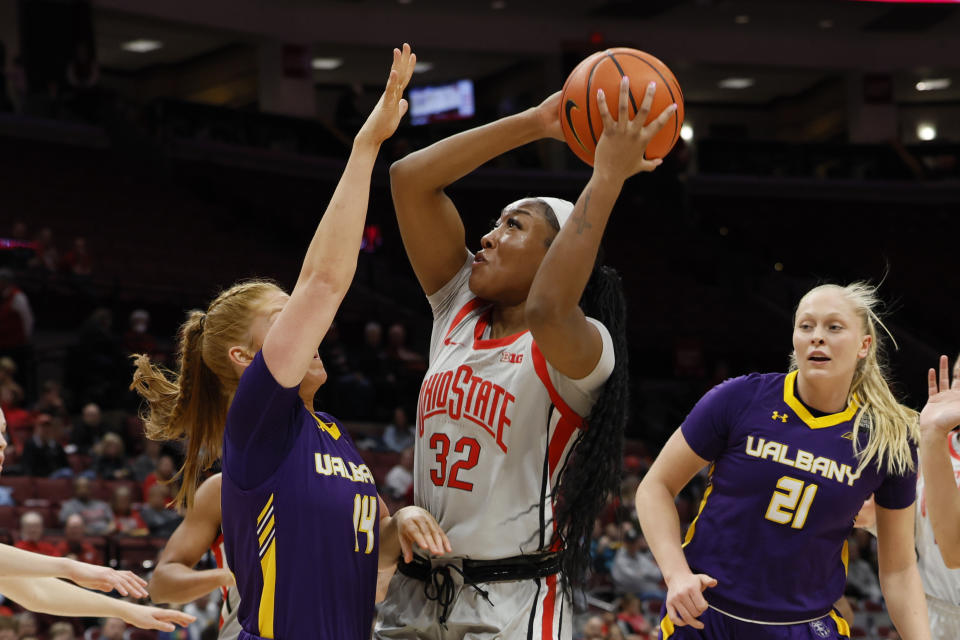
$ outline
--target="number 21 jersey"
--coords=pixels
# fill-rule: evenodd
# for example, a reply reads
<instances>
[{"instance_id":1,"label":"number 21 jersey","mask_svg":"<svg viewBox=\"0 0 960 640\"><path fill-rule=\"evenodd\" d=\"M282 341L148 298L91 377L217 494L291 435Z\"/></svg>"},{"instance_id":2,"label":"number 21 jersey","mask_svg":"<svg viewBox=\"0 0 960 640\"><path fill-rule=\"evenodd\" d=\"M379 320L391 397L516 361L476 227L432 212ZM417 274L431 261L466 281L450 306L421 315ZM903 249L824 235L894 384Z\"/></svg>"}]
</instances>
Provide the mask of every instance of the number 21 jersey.
<instances>
[{"instance_id":1,"label":"number 21 jersey","mask_svg":"<svg viewBox=\"0 0 960 640\"><path fill-rule=\"evenodd\" d=\"M896 476L879 469L874 461L860 472L853 446L853 425L859 407L851 403L843 412L816 417L795 395L796 371L789 374L753 374L724 382L707 393L688 415L681 428L684 438L696 454L712 463L710 481L698 514L686 533L684 551L692 571L713 576L719 584L703 593L710 605L723 613L751 621L780 623L812 620L827 614L844 591L848 559L846 541L863 501L875 492L876 504L889 509L907 508L914 502L916 473ZM865 445L869 427L867 419L862 420L859 435L861 446Z\"/></svg>"}]
</instances>

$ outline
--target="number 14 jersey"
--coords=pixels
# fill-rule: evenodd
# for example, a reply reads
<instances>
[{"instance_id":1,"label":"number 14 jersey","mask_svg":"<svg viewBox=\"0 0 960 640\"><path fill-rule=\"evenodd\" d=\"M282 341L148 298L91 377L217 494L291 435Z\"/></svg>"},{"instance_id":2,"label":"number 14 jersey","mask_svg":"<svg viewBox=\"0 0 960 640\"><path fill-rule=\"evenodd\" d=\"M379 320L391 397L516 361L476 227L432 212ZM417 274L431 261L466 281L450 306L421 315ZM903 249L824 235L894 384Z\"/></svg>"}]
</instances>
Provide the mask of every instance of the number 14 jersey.
<instances>
[{"instance_id":1,"label":"number 14 jersey","mask_svg":"<svg viewBox=\"0 0 960 640\"><path fill-rule=\"evenodd\" d=\"M789 374L755 374L726 381L708 392L688 415L681 428L685 440L697 455L713 463L708 487L698 514L685 535L684 552L692 571L713 576L719 584L703 593L710 605L721 612L750 621L780 623L812 620L826 615L844 591L848 560L846 540L864 500L875 492L876 504L889 509L907 508L914 503L916 472L897 477L877 468L875 461L860 471L853 447L853 427L858 407L853 403L840 413L815 416L795 395L796 371ZM861 446L866 444L869 426L864 418L859 435Z\"/></svg>"},{"instance_id":2,"label":"number 14 jersey","mask_svg":"<svg viewBox=\"0 0 960 640\"><path fill-rule=\"evenodd\" d=\"M490 305L475 297L468 288L472 255L455 277L429 298L434 314L429 366L418 399L415 450L415 503L433 514L451 542L454 557L496 559L547 550L553 540L553 512L551 494L576 437L614 366L613 343L604 325L591 319L603 338L603 353L592 373L576 381L560 374L547 362L528 331L498 339L489 339Z\"/></svg>"}]
</instances>

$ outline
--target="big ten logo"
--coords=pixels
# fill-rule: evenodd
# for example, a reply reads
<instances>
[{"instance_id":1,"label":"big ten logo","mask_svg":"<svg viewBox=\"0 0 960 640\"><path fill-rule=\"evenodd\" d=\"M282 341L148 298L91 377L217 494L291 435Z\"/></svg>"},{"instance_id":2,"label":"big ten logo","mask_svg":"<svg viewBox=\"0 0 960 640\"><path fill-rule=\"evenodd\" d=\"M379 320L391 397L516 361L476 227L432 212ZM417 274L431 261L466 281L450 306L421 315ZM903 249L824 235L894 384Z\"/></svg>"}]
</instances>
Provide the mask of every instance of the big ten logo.
<instances>
[{"instance_id":1,"label":"big ten logo","mask_svg":"<svg viewBox=\"0 0 960 640\"><path fill-rule=\"evenodd\" d=\"M517 353L503 352L500 356L500 362L515 364L522 363L523 359L523 353Z\"/></svg>"}]
</instances>

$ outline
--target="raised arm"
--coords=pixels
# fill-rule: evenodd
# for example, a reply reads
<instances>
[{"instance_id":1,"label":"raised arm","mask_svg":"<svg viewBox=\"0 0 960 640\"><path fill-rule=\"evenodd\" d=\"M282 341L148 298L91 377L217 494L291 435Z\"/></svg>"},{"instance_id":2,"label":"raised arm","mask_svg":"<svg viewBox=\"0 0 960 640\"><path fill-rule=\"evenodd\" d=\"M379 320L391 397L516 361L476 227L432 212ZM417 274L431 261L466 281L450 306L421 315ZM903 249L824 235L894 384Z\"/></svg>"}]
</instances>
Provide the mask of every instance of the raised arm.
<instances>
[{"instance_id":1,"label":"raised arm","mask_svg":"<svg viewBox=\"0 0 960 640\"><path fill-rule=\"evenodd\" d=\"M487 162L510 150L545 137L562 138L558 116L560 94L556 93L538 106L447 138L409 155L393 164L390 171L393 200L404 245L414 271L425 293L429 295L437 291L458 272L466 258L464 225L453 202L443 191L446 187ZM491 212L492 218L500 212Z\"/></svg>"},{"instance_id":2,"label":"raised arm","mask_svg":"<svg viewBox=\"0 0 960 640\"><path fill-rule=\"evenodd\" d=\"M381 143L392 135L407 109L407 103L402 94L412 74L416 58L405 43L402 51L395 49L393 62L385 91L356 137L343 174L310 243L296 284L289 300L268 332L263 345L263 358L276 381L285 387L293 387L301 382L349 287L355 273L369 197L371 174Z\"/></svg>"},{"instance_id":3,"label":"raised arm","mask_svg":"<svg viewBox=\"0 0 960 640\"><path fill-rule=\"evenodd\" d=\"M194 617L178 611L138 605L119 599L88 591L54 578L24 578L2 577L0 581L0 593L31 611L53 615L73 617L118 617L135 626L146 629L174 631L174 623L185 627L194 621Z\"/></svg>"},{"instance_id":4,"label":"raised arm","mask_svg":"<svg viewBox=\"0 0 960 640\"><path fill-rule=\"evenodd\" d=\"M679 516L674 500L682 489L708 462L692 451L679 427L669 439L639 486L636 495L636 509L641 528L668 587L666 603L668 615L676 626L689 625L700 630L705 627L697 618L708 607L702 593L704 589L717 585L716 580L704 574L693 574L685 558L681 544L682 537Z\"/></svg>"},{"instance_id":5,"label":"raised arm","mask_svg":"<svg viewBox=\"0 0 960 640\"><path fill-rule=\"evenodd\" d=\"M950 386L947 356L941 356L939 364L939 384L934 369L928 371L928 401L920 415L921 442L919 447L920 469L923 474L925 499L935 539L945 564L950 568L960 568L960 494L958 490L948 447L950 431L960 423L960 384L956 378Z\"/></svg>"},{"instance_id":6,"label":"raised arm","mask_svg":"<svg viewBox=\"0 0 960 640\"><path fill-rule=\"evenodd\" d=\"M653 101L654 85L648 86L644 99L633 120L628 119L628 78L621 81L617 121L610 114L602 91L597 97L604 128L596 150L593 175L575 204L574 212L553 241L536 274L527 299L525 315L530 330L544 356L558 371L571 378L582 378L593 370L600 358L602 350L601 338L596 328L586 320L579 306L579 302L590 276L609 216L626 179L640 171L653 171L662 160L646 160L644 155L647 144L672 115L676 105L670 106L648 125L643 126Z\"/></svg>"},{"instance_id":7,"label":"raised arm","mask_svg":"<svg viewBox=\"0 0 960 640\"><path fill-rule=\"evenodd\" d=\"M915 505L901 509L886 509L880 506L876 506L879 581L890 616L903 640L930 640L930 631L924 589L917 566L914 543Z\"/></svg>"},{"instance_id":8,"label":"raised arm","mask_svg":"<svg viewBox=\"0 0 960 640\"><path fill-rule=\"evenodd\" d=\"M216 540L221 521L221 506L220 501L221 475L216 474L204 482L197 491L193 505L168 541L161 554L148 586L151 599L159 603L181 604L190 602L217 589L234 583L232 574L226 569L193 570L193 568Z\"/></svg>"}]
</instances>

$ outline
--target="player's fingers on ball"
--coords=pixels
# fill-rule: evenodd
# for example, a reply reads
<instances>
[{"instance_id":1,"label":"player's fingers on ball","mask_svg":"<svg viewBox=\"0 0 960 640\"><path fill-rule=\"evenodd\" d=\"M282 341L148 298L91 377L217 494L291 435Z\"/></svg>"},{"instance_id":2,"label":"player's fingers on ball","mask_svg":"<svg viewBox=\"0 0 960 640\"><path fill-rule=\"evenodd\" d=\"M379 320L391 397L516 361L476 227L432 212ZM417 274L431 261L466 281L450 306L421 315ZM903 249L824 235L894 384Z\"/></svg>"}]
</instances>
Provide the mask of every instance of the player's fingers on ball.
<instances>
[{"instance_id":1,"label":"player's fingers on ball","mask_svg":"<svg viewBox=\"0 0 960 640\"><path fill-rule=\"evenodd\" d=\"M618 124L625 125L629 120L629 114L628 110L629 100L629 77L624 75L621 79L619 91L618 114Z\"/></svg>"},{"instance_id":2,"label":"player's fingers on ball","mask_svg":"<svg viewBox=\"0 0 960 640\"><path fill-rule=\"evenodd\" d=\"M637 118L642 126L645 123L651 109L656 91L656 83L652 81L647 85L639 110L638 108Z\"/></svg>"},{"instance_id":3,"label":"player's fingers on ball","mask_svg":"<svg viewBox=\"0 0 960 640\"><path fill-rule=\"evenodd\" d=\"M597 100L598 108L605 131L612 127L614 123L612 116L609 111L604 91L601 89L597 89Z\"/></svg>"},{"instance_id":4,"label":"player's fingers on ball","mask_svg":"<svg viewBox=\"0 0 960 640\"><path fill-rule=\"evenodd\" d=\"M666 126L673 116L677 109L677 105L674 103L664 109L650 124L645 126L644 131L647 134L651 137L655 135Z\"/></svg>"}]
</instances>

